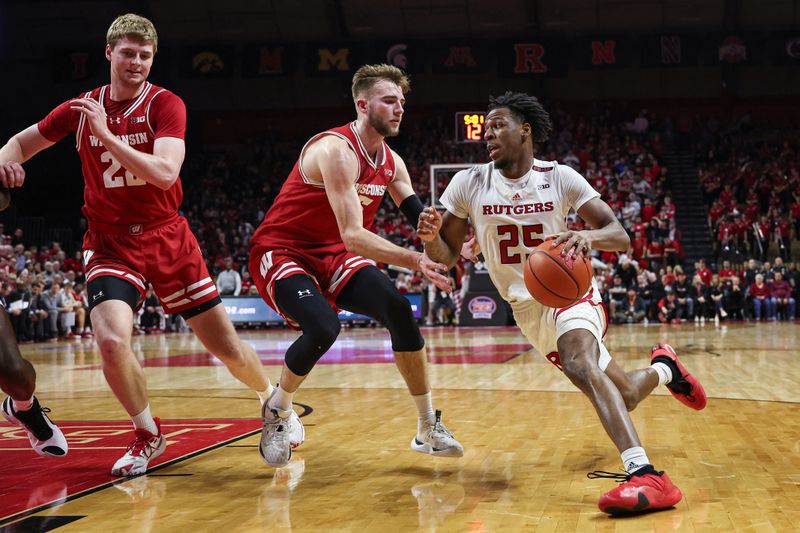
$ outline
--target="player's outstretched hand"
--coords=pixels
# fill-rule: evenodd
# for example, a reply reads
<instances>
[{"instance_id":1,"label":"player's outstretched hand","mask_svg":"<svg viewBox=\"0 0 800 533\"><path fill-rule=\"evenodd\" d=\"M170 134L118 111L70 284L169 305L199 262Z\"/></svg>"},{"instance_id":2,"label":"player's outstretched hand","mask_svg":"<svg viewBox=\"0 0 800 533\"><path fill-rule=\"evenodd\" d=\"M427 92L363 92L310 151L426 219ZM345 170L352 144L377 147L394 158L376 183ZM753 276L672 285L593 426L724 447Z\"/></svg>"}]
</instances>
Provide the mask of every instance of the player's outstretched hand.
<instances>
[{"instance_id":1,"label":"player's outstretched hand","mask_svg":"<svg viewBox=\"0 0 800 533\"><path fill-rule=\"evenodd\" d=\"M574 257L589 258L592 247L591 241L584 232L578 231L568 231L552 235L546 237L545 240L552 240L552 246L555 247L564 242L565 244L561 255L567 259Z\"/></svg>"},{"instance_id":2,"label":"player's outstretched hand","mask_svg":"<svg viewBox=\"0 0 800 533\"><path fill-rule=\"evenodd\" d=\"M446 274L448 270L447 266L441 263L436 262L430 259L424 251L418 261L418 268L436 287L448 293L452 291L449 278Z\"/></svg>"},{"instance_id":3,"label":"player's outstretched hand","mask_svg":"<svg viewBox=\"0 0 800 533\"><path fill-rule=\"evenodd\" d=\"M419 217L417 229L417 234L422 241L427 242L432 242L437 236L442 224L442 218L440 213L433 207L426 207L420 215Z\"/></svg>"},{"instance_id":4,"label":"player's outstretched hand","mask_svg":"<svg viewBox=\"0 0 800 533\"><path fill-rule=\"evenodd\" d=\"M106 134L110 134L110 130L108 129L107 118L104 108L96 100L89 98L78 98L70 101L70 108L78 111L85 116L92 132L95 136L102 139Z\"/></svg>"},{"instance_id":5,"label":"player's outstretched hand","mask_svg":"<svg viewBox=\"0 0 800 533\"><path fill-rule=\"evenodd\" d=\"M481 252L480 246L475 236L465 241L462 247L461 253L461 257L474 263L478 262L478 256Z\"/></svg>"},{"instance_id":6,"label":"player's outstretched hand","mask_svg":"<svg viewBox=\"0 0 800 533\"><path fill-rule=\"evenodd\" d=\"M19 187L23 185L25 178L25 171L21 164L17 162L9 161L0 164L0 187L9 188Z\"/></svg>"}]
</instances>

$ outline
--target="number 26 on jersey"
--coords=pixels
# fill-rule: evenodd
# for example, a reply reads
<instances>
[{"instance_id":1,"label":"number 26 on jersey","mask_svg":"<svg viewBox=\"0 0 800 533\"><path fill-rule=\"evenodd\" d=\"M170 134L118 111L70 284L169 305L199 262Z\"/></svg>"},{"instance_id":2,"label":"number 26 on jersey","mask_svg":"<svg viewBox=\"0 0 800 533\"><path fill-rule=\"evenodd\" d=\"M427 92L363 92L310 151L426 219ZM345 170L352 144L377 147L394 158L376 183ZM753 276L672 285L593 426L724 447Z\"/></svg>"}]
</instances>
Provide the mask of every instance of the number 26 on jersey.
<instances>
[{"instance_id":1,"label":"number 26 on jersey","mask_svg":"<svg viewBox=\"0 0 800 533\"><path fill-rule=\"evenodd\" d=\"M137 177L127 170L122 168L121 163L114 158L110 152L106 151L101 154L100 159L101 163L111 163L103 173L103 180L106 188L117 188L125 186L136 186L145 185L147 182ZM124 173L118 172L123 169Z\"/></svg>"}]
</instances>

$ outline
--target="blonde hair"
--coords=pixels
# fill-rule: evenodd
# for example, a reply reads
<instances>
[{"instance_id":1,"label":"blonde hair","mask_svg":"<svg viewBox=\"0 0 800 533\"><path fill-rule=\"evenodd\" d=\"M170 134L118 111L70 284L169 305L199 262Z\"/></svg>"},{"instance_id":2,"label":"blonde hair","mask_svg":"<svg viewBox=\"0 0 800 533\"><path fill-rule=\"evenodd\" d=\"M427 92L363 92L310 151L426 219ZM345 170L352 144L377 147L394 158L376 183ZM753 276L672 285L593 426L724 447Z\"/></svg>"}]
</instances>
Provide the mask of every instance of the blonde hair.
<instances>
[{"instance_id":1,"label":"blonde hair","mask_svg":"<svg viewBox=\"0 0 800 533\"><path fill-rule=\"evenodd\" d=\"M359 68L355 73L352 80L352 94L354 102L362 92L370 90L377 82L384 80L389 81L397 85L401 90L405 94L410 91L410 80L402 70L394 66L386 64L376 64L372 65L365 65Z\"/></svg>"},{"instance_id":2,"label":"blonde hair","mask_svg":"<svg viewBox=\"0 0 800 533\"><path fill-rule=\"evenodd\" d=\"M107 32L107 44L113 49L119 41L126 36L133 37L142 41L152 41L154 54L157 50L158 46L158 38L156 30L152 22L146 18L136 14L129 13L117 17L111 24Z\"/></svg>"}]
</instances>

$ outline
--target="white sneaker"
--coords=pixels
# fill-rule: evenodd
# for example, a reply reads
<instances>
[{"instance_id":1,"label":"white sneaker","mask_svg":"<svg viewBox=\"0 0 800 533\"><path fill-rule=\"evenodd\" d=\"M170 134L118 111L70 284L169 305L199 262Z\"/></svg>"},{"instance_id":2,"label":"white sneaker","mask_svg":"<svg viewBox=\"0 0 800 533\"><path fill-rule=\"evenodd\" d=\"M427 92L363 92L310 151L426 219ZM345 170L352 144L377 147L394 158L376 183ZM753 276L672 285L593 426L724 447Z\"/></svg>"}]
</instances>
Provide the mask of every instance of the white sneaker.
<instances>
[{"instance_id":1,"label":"white sneaker","mask_svg":"<svg viewBox=\"0 0 800 533\"><path fill-rule=\"evenodd\" d=\"M292 446L290 440L290 433L293 428L291 421L292 410L283 411L269 408L268 401L262 407L262 431L259 449L261 457L268 466L279 468L288 464L292 454Z\"/></svg>"},{"instance_id":2,"label":"white sneaker","mask_svg":"<svg viewBox=\"0 0 800 533\"><path fill-rule=\"evenodd\" d=\"M68 451L68 445L66 439L61 431L49 418L46 413L51 411L47 408L42 408L34 395L32 407L26 411L16 411L13 406L12 398L8 397L2 402L2 412L7 421L25 430L33 450L41 456L50 457L64 457Z\"/></svg>"},{"instance_id":3,"label":"white sneaker","mask_svg":"<svg viewBox=\"0 0 800 533\"><path fill-rule=\"evenodd\" d=\"M305 434L304 426L296 412L292 409L288 419L289 428L288 432L289 436L289 441L292 449L296 449L298 447L304 442Z\"/></svg>"},{"instance_id":4,"label":"white sneaker","mask_svg":"<svg viewBox=\"0 0 800 533\"><path fill-rule=\"evenodd\" d=\"M444 425L441 421L441 410L435 410L435 422L417 434L411 441L411 448L417 452L430 454L435 456L452 457L459 457L463 456L464 450L462 445L454 438L453 434Z\"/></svg>"},{"instance_id":5,"label":"white sneaker","mask_svg":"<svg viewBox=\"0 0 800 533\"><path fill-rule=\"evenodd\" d=\"M155 423L159 433L155 434L143 429L135 429L135 438L128 447L126 452L113 466L111 472L112 476L125 477L129 477L139 475L145 473L150 462L155 459L163 453L166 447L166 440L161 431L159 418L154 418Z\"/></svg>"}]
</instances>

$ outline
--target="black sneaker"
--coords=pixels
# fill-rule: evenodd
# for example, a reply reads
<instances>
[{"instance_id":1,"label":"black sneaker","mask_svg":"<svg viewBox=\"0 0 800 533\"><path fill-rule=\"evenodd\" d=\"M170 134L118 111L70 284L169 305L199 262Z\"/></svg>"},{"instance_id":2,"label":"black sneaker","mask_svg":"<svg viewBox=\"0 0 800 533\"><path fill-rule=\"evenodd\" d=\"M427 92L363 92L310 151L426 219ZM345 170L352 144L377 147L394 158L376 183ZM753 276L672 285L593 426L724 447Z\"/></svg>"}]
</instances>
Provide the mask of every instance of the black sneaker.
<instances>
[{"instance_id":1,"label":"black sneaker","mask_svg":"<svg viewBox=\"0 0 800 533\"><path fill-rule=\"evenodd\" d=\"M64 457L68 451L68 445L66 439L61 431L49 418L46 413L51 411L47 408L42 408L34 395L32 408L25 411L15 411L12 400L9 396L2 402L2 414L11 423L25 430L34 451L40 455L48 457Z\"/></svg>"}]
</instances>

